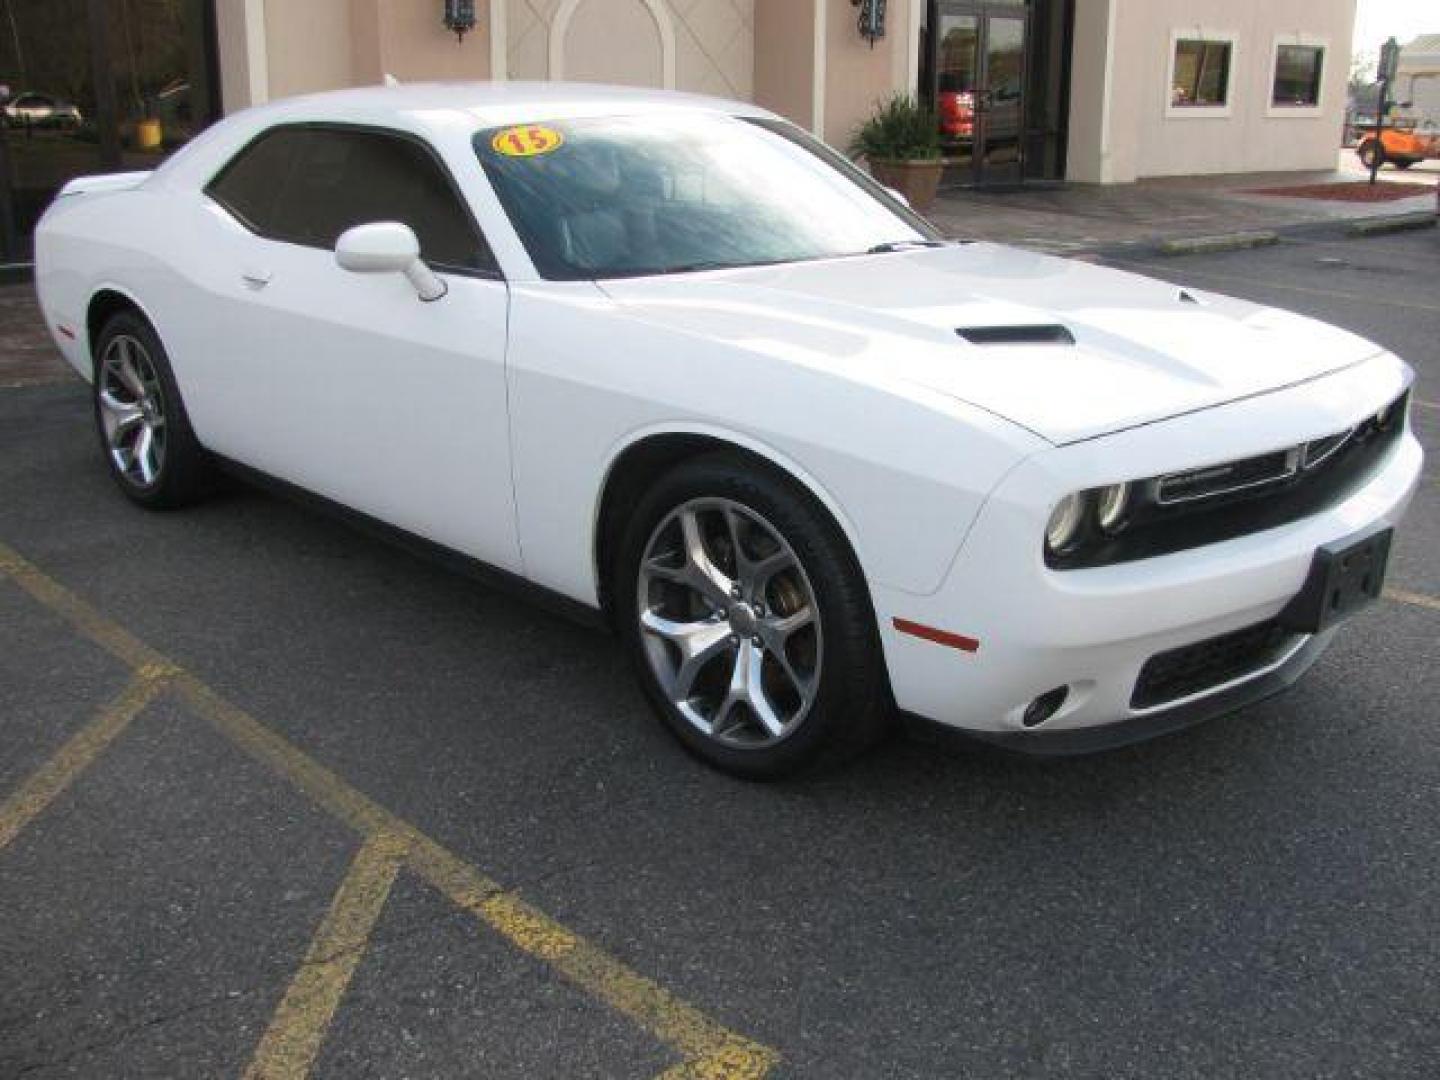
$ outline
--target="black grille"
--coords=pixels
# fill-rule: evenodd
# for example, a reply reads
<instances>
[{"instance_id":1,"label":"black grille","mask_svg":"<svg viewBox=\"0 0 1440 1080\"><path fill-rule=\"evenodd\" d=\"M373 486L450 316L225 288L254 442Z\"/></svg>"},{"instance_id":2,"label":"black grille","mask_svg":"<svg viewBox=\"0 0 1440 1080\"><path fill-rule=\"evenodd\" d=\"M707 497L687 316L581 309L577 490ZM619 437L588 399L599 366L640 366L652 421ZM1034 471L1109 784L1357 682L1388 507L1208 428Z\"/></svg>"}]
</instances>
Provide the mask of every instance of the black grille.
<instances>
[{"instance_id":1,"label":"black grille","mask_svg":"<svg viewBox=\"0 0 1440 1080\"><path fill-rule=\"evenodd\" d=\"M1141 670L1130 703L1136 709L1150 708L1206 691L1260 670L1277 661L1301 636L1272 620L1211 639L1158 654L1150 658Z\"/></svg>"},{"instance_id":2,"label":"black grille","mask_svg":"<svg viewBox=\"0 0 1440 1080\"><path fill-rule=\"evenodd\" d=\"M1298 467L1299 452L1281 451L1213 467L1176 474L1163 478L1158 482L1157 501L1163 505L1211 497L1285 479L1293 475Z\"/></svg>"}]
</instances>

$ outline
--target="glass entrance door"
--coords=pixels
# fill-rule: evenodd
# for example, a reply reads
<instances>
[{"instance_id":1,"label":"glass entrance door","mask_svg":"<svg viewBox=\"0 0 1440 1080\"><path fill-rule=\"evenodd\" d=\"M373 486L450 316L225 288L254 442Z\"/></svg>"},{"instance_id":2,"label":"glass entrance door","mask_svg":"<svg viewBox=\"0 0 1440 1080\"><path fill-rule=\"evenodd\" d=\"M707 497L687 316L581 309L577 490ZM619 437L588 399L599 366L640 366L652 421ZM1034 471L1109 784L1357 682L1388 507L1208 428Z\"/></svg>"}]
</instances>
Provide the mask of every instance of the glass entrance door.
<instances>
[{"instance_id":1,"label":"glass entrance door","mask_svg":"<svg viewBox=\"0 0 1440 1080\"><path fill-rule=\"evenodd\" d=\"M1017 183L1023 174L1024 152L1027 15L1025 7L999 0L939 0L933 21L935 105L941 129L942 145L948 164L947 181L958 184Z\"/></svg>"},{"instance_id":2,"label":"glass entrance door","mask_svg":"<svg viewBox=\"0 0 1440 1080\"><path fill-rule=\"evenodd\" d=\"M30 263L32 228L58 190L74 176L120 170L151 170L217 115L214 51L214 4L207 0L6 0L0 10L0 272Z\"/></svg>"},{"instance_id":3,"label":"glass entrance door","mask_svg":"<svg viewBox=\"0 0 1440 1080\"><path fill-rule=\"evenodd\" d=\"M977 95L980 89L980 15L950 10L948 6L940 9L935 30L936 50L936 109L941 130L942 149L949 166L947 175L964 174L966 183L972 178L975 164Z\"/></svg>"},{"instance_id":4,"label":"glass entrance door","mask_svg":"<svg viewBox=\"0 0 1440 1080\"><path fill-rule=\"evenodd\" d=\"M984 17L984 62L982 68L982 91L978 99L976 165L980 182L1017 182L1021 179L1023 147L1026 19L1022 16L994 15Z\"/></svg>"}]
</instances>

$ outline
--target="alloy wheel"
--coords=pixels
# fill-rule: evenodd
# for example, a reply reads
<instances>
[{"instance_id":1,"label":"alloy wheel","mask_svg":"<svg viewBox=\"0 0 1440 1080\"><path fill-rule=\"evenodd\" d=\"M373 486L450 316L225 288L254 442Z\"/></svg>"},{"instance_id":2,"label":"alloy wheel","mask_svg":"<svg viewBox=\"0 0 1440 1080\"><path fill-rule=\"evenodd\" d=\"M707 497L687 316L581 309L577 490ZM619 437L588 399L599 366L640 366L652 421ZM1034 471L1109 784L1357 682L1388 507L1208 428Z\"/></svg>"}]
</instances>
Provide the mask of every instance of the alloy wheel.
<instances>
[{"instance_id":1,"label":"alloy wheel","mask_svg":"<svg viewBox=\"0 0 1440 1080\"><path fill-rule=\"evenodd\" d=\"M149 488L157 482L164 465L167 438L164 394L154 362L143 343L130 335L118 334L106 344L99 366L97 394L104 437L114 467L126 481L140 488Z\"/></svg>"},{"instance_id":2,"label":"alloy wheel","mask_svg":"<svg viewBox=\"0 0 1440 1080\"><path fill-rule=\"evenodd\" d=\"M737 502L720 497L691 500L673 509L653 531L642 556L637 583L639 629L647 660L670 704L699 732L720 744L747 749L774 745L791 735L809 714L819 686L823 643L816 594L796 554L777 529L756 512Z\"/></svg>"}]
</instances>

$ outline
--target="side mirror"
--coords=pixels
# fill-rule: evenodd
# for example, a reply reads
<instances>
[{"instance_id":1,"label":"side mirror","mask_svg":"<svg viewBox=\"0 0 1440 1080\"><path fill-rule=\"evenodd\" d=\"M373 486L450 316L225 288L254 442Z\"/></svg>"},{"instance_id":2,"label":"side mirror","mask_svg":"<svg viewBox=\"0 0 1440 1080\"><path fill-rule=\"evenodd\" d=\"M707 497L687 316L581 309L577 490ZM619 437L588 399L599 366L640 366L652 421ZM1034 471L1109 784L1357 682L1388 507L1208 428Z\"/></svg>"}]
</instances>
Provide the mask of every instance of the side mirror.
<instances>
[{"instance_id":1,"label":"side mirror","mask_svg":"<svg viewBox=\"0 0 1440 1080\"><path fill-rule=\"evenodd\" d=\"M907 197L899 191L888 186L884 188L889 195L908 209L913 209Z\"/></svg>"},{"instance_id":2,"label":"side mirror","mask_svg":"<svg viewBox=\"0 0 1440 1080\"><path fill-rule=\"evenodd\" d=\"M401 273L410 281L422 301L435 301L446 295L448 287L425 263L420 256L419 241L411 228L399 222L377 222L354 227L342 234L336 243L335 256L339 267L354 273Z\"/></svg>"}]
</instances>

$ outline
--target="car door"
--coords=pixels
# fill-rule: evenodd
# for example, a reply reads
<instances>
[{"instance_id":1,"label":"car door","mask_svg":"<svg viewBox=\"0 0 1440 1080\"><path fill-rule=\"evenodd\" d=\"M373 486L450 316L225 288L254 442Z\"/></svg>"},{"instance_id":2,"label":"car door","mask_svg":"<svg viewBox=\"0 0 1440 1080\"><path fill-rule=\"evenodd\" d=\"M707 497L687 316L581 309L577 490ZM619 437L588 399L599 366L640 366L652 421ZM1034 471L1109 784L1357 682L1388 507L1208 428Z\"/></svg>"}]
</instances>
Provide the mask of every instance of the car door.
<instances>
[{"instance_id":1,"label":"car door","mask_svg":"<svg viewBox=\"0 0 1440 1080\"><path fill-rule=\"evenodd\" d=\"M206 390L202 436L215 451L357 511L513 572L521 571L513 508L505 383L508 291L483 238L444 163L424 141L403 132L335 125L297 125L274 128L250 144L210 184L205 194L224 212L213 214L212 296L207 303L213 349L203 361ZM339 267L332 248L346 228L377 221L400 221L415 230L423 256L449 288L440 300L425 303L403 274L355 274Z\"/></svg>"}]
</instances>

